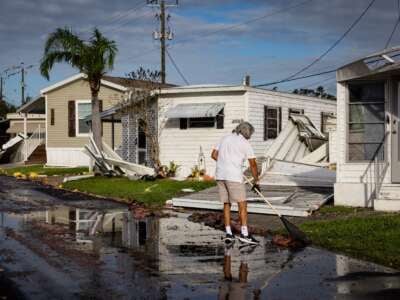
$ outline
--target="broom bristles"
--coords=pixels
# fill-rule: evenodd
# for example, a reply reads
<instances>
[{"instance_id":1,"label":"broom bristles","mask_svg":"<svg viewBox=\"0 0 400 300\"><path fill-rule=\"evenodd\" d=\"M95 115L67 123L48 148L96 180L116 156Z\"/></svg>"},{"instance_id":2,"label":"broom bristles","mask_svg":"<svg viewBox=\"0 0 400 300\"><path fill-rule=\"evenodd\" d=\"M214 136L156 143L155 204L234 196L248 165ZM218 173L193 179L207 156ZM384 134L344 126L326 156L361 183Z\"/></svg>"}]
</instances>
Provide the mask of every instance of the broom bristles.
<instances>
[{"instance_id":1,"label":"broom bristles","mask_svg":"<svg viewBox=\"0 0 400 300\"><path fill-rule=\"evenodd\" d=\"M294 240L299 242L305 245L307 245L311 244L311 241L304 232L300 230L297 226L290 222L285 218L282 215L281 220L289 234Z\"/></svg>"}]
</instances>

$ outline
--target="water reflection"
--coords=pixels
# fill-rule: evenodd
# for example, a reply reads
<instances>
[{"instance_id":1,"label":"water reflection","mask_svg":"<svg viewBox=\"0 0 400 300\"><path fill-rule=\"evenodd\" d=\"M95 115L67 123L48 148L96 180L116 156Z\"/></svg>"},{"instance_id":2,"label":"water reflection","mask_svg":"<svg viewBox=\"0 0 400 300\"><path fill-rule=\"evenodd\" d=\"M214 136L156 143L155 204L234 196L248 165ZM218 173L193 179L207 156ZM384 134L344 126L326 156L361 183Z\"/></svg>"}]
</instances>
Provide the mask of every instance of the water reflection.
<instances>
[{"instance_id":1,"label":"water reflection","mask_svg":"<svg viewBox=\"0 0 400 300\"><path fill-rule=\"evenodd\" d=\"M244 246L240 252L240 264L238 272L238 277L234 277L232 274L232 253L233 247L226 247L225 250L223 268L224 279L221 284L219 290L218 299L226 299L224 300L232 299L236 299L240 300L248 299L246 294L248 287L248 280L249 268L247 259L247 255L254 251L256 246ZM256 299L260 296L260 289L255 289L253 293Z\"/></svg>"},{"instance_id":2,"label":"water reflection","mask_svg":"<svg viewBox=\"0 0 400 300\"><path fill-rule=\"evenodd\" d=\"M0 223L2 228L12 228L24 235L40 242L48 236L52 236L67 246L48 249L46 261L42 263L35 255L28 256L24 248L17 260L27 266L34 261L35 278L40 278L42 286L40 290L59 290L60 282L65 285L69 284L69 293L86 297L94 297L100 293L116 298L154 299L166 298L171 299L328 299L371 299L377 295L399 295L400 283L400 276L388 274L390 270L373 265L362 263L346 257L311 248L299 253L293 253L273 247L267 239L261 238L261 246L240 248L238 243L230 249L225 248L221 240L221 232L200 224L188 221L185 214L164 218L148 217L137 220L129 210L116 209L94 210L62 206L55 209L21 215L0 213ZM68 256L67 250L73 249L90 254L89 261L96 260L94 264L74 265L81 260L74 255ZM0 248L9 247L18 254L16 246L0 231ZM63 280L56 284L52 283L53 277L61 271ZM62 270L52 268L54 261L60 266ZM0 265L6 264L0 252ZM8 268L16 268L16 264L9 264ZM57 255L53 254L59 249L63 250Z\"/></svg>"}]
</instances>

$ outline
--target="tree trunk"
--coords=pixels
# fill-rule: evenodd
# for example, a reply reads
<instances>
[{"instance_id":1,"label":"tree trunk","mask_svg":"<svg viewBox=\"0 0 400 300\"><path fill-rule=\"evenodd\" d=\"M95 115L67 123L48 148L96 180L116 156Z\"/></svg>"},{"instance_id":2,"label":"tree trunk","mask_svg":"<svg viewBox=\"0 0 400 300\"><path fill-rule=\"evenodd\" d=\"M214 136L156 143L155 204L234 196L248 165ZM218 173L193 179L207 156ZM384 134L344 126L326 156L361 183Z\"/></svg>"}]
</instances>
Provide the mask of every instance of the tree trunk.
<instances>
[{"instance_id":1,"label":"tree trunk","mask_svg":"<svg viewBox=\"0 0 400 300\"><path fill-rule=\"evenodd\" d=\"M92 130L94 142L95 142L100 151L102 150L102 136L101 131L102 125L101 127L100 111L100 107L98 95L98 91L92 91Z\"/></svg>"}]
</instances>

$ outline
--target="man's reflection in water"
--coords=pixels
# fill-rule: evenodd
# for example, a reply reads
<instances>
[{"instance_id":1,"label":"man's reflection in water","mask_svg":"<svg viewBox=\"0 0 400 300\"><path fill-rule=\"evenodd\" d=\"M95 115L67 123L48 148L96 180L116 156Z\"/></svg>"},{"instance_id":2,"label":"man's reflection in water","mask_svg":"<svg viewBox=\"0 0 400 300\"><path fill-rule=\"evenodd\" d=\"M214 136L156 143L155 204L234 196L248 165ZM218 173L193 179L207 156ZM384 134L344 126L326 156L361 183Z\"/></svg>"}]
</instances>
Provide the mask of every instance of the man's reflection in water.
<instances>
[{"instance_id":1,"label":"man's reflection in water","mask_svg":"<svg viewBox=\"0 0 400 300\"><path fill-rule=\"evenodd\" d=\"M219 292L219 300L225 299L224 300L232 299L236 300L247 299L246 294L248 287L248 275L249 271L247 259L247 255L254 251L257 246L247 246L240 250L240 263L239 270L238 279L234 279L232 275L231 263L231 254L233 246L225 248L223 270L224 276L224 280L221 284ZM253 291L254 299L259 299L260 291L258 290Z\"/></svg>"}]
</instances>

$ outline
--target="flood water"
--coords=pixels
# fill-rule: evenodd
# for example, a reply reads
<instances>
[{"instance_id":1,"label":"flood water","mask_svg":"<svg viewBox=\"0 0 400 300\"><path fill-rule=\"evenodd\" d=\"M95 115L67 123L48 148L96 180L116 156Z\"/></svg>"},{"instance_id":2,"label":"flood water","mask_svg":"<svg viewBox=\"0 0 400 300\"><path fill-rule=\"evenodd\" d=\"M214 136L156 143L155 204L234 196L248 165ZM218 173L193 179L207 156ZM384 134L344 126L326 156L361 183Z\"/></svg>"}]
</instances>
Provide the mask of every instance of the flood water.
<instances>
[{"instance_id":1,"label":"flood water","mask_svg":"<svg viewBox=\"0 0 400 300\"><path fill-rule=\"evenodd\" d=\"M122 209L92 210L59 206L49 210L20 214L0 213L0 266L9 279L13 281L26 298L39 299L66 299L83 298L106 299L387 299L400 299L400 276L391 270L313 248L308 248L296 253L274 247L267 238L260 237L261 245L255 248L248 247L240 248L237 242L232 249L226 249L221 241L222 232L187 220L188 214L181 213L165 218L149 217L135 220L131 212Z\"/></svg>"}]
</instances>

